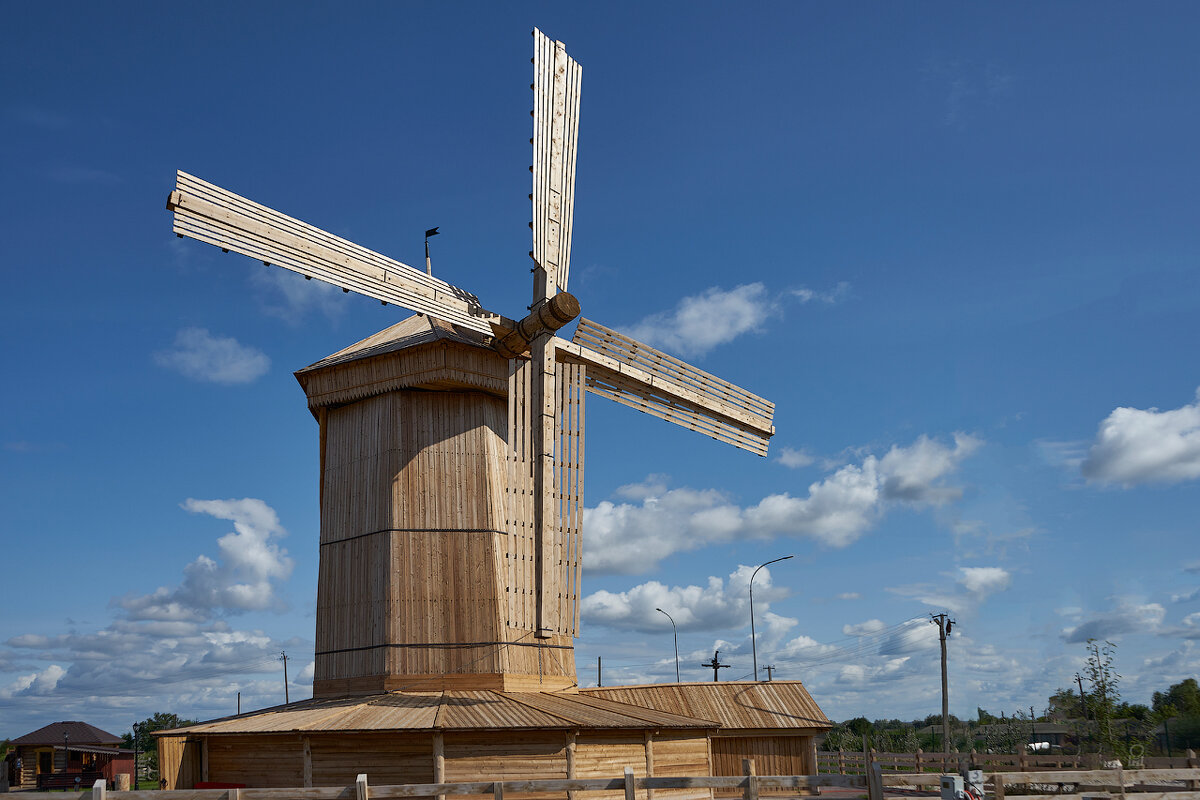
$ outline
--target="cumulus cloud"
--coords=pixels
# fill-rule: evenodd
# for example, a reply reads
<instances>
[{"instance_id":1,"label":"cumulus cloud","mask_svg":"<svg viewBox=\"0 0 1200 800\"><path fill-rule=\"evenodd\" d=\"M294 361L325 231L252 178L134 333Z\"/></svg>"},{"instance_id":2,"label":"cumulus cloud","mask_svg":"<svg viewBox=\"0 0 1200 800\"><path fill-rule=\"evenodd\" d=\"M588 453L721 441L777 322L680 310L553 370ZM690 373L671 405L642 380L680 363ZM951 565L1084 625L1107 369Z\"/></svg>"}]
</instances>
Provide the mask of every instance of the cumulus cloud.
<instances>
[{"instance_id":1,"label":"cumulus cloud","mask_svg":"<svg viewBox=\"0 0 1200 800\"><path fill-rule=\"evenodd\" d=\"M273 541L286 535L274 510L261 500L253 498L222 500L198 500L189 498L182 507L190 512L207 514L234 523L234 531L218 539L218 559L201 555L185 567L182 584L172 589L163 586L149 595L121 597L117 602L131 619L169 621L201 621L219 611L236 612L271 608L277 603L274 582L284 580L291 575L293 560Z\"/></svg>"},{"instance_id":2,"label":"cumulus cloud","mask_svg":"<svg viewBox=\"0 0 1200 800\"><path fill-rule=\"evenodd\" d=\"M895 504L923 507L943 505L961 496L961 490L943 483L958 467L961 461L977 450L982 441L965 434L955 434L953 448L923 435L907 447L894 446L881 458L868 454L861 463L844 465L823 479L809 485L806 497L794 497L787 493L768 495L752 506L741 507L717 490L668 489L664 480L656 476L644 484L622 487L620 495L634 502L604 502L585 510L584 535L590 573L640 574L656 569L660 561L670 555L736 539L766 539L781 535L812 539L828 547L845 547L858 539Z\"/></svg>"},{"instance_id":3,"label":"cumulus cloud","mask_svg":"<svg viewBox=\"0 0 1200 800\"><path fill-rule=\"evenodd\" d=\"M0 688L0 699L12 699L23 695L30 696L43 696L53 691L61 679L67 673L65 669L56 664L51 664L43 670L20 676L6 686Z\"/></svg>"},{"instance_id":4,"label":"cumulus cloud","mask_svg":"<svg viewBox=\"0 0 1200 800\"><path fill-rule=\"evenodd\" d=\"M266 373L270 365L270 360L263 352L253 347L241 345L235 338L214 336L206 328L190 327L179 331L172 348L154 353L155 364L175 371L195 380L226 384L249 383Z\"/></svg>"},{"instance_id":5,"label":"cumulus cloud","mask_svg":"<svg viewBox=\"0 0 1200 800\"><path fill-rule=\"evenodd\" d=\"M661 608L671 616L680 631L708 631L742 627L749 620L748 599L748 584L755 567L741 565L725 579L711 575L705 586L690 585L670 587L657 581L649 581L622 592L597 591L581 600L581 618L591 624L600 624L619 629L653 632L670 628L670 621L656 609ZM756 611L766 621L770 601L786 596L786 590L773 586L769 568L762 568L755 579ZM787 626L794 625L796 620L787 620ZM781 625L785 618L776 618Z\"/></svg>"},{"instance_id":6,"label":"cumulus cloud","mask_svg":"<svg viewBox=\"0 0 1200 800\"><path fill-rule=\"evenodd\" d=\"M856 637L875 635L881 633L887 626L883 621L876 619L872 619L861 623L844 625L842 630L844 635Z\"/></svg>"},{"instance_id":7,"label":"cumulus cloud","mask_svg":"<svg viewBox=\"0 0 1200 800\"><path fill-rule=\"evenodd\" d=\"M1124 407L1116 408L1100 425L1095 439L1081 465L1082 475L1091 481L1129 486L1145 483L1172 483L1200 478L1200 388L1195 402L1165 411L1152 407L1146 410Z\"/></svg>"},{"instance_id":8,"label":"cumulus cloud","mask_svg":"<svg viewBox=\"0 0 1200 800\"><path fill-rule=\"evenodd\" d=\"M699 356L746 333L758 332L765 319L779 313L778 301L769 295L765 286L757 282L737 286L729 290L713 287L699 295L683 298L674 310L651 315L625 329L630 336L666 350L686 356Z\"/></svg>"},{"instance_id":9,"label":"cumulus cloud","mask_svg":"<svg viewBox=\"0 0 1200 800\"><path fill-rule=\"evenodd\" d=\"M776 461L789 468L799 468L809 466L815 462L815 458L807 453L802 449L796 449L789 447L782 447Z\"/></svg>"},{"instance_id":10,"label":"cumulus cloud","mask_svg":"<svg viewBox=\"0 0 1200 800\"><path fill-rule=\"evenodd\" d=\"M345 295L338 287L320 280L307 280L302 276L289 270L273 269L251 271L251 281L264 291L265 296L270 299L265 301L264 310L268 314L296 325L314 311L322 314L330 320L337 320L347 307Z\"/></svg>"},{"instance_id":11,"label":"cumulus cloud","mask_svg":"<svg viewBox=\"0 0 1200 800\"><path fill-rule=\"evenodd\" d=\"M945 582L914 584L887 588L889 592L914 599L927 606L947 609L957 613L969 612L977 607L993 594L1007 590L1011 583L1011 574L1005 569L995 566L961 567L942 575L953 581L953 586L947 586Z\"/></svg>"},{"instance_id":12,"label":"cumulus cloud","mask_svg":"<svg viewBox=\"0 0 1200 800\"><path fill-rule=\"evenodd\" d=\"M1078 625L1063 629L1061 636L1068 643L1085 642L1089 639L1114 639L1124 634L1155 631L1161 626L1165 616L1165 608L1157 603L1146 603L1130 598L1118 598L1115 607L1109 610L1091 614Z\"/></svg>"}]
</instances>

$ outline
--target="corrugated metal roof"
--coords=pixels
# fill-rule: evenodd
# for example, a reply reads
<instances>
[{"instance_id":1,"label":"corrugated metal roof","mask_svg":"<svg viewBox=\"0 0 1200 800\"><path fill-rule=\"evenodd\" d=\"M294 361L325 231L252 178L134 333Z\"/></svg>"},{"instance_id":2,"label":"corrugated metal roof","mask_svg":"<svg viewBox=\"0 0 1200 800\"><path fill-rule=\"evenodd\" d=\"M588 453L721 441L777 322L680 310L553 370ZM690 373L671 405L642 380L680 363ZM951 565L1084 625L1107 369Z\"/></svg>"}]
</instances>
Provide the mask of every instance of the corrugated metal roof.
<instances>
[{"instance_id":1,"label":"corrugated metal roof","mask_svg":"<svg viewBox=\"0 0 1200 800\"><path fill-rule=\"evenodd\" d=\"M68 735L67 744L120 744L123 738L81 721L63 721L49 724L41 728L12 740L10 744L20 746L51 745L62 745L64 741L64 733Z\"/></svg>"},{"instance_id":2,"label":"corrugated metal roof","mask_svg":"<svg viewBox=\"0 0 1200 800\"><path fill-rule=\"evenodd\" d=\"M475 331L423 315L414 315L384 330L372 335L296 372L296 377L334 365L395 352L419 345L447 341L478 347L489 347L489 337Z\"/></svg>"},{"instance_id":3,"label":"corrugated metal roof","mask_svg":"<svg viewBox=\"0 0 1200 800\"><path fill-rule=\"evenodd\" d=\"M155 734L228 734L398 730L459 730L463 731L535 729L701 729L717 727L712 720L644 707L635 707L619 700L564 693L477 691L450 691L433 693L392 692L376 695L314 699L210 721L172 731L160 731Z\"/></svg>"},{"instance_id":4,"label":"corrugated metal roof","mask_svg":"<svg viewBox=\"0 0 1200 800\"><path fill-rule=\"evenodd\" d=\"M769 682L725 682L668 684L580 689L581 696L618 701L634 706L693 717L716 720L722 730L787 728L828 730L832 724L799 681L773 681Z\"/></svg>"}]
</instances>

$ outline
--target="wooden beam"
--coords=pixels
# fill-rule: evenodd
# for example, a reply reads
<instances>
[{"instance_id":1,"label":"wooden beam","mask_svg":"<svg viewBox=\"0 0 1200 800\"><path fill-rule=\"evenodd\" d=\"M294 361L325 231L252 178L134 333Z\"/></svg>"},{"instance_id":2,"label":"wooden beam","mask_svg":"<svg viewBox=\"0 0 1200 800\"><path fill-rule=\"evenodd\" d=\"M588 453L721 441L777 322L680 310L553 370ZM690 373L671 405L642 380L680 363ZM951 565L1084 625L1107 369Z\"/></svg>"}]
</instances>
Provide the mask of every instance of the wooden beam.
<instances>
[{"instance_id":1,"label":"wooden beam","mask_svg":"<svg viewBox=\"0 0 1200 800\"><path fill-rule=\"evenodd\" d=\"M183 172L178 172L176 189L172 192L166 207L174 212L174 232L202 241L386 302L427 314L490 335L492 322L510 328L514 321L483 309L474 295L411 267L254 202Z\"/></svg>"},{"instance_id":2,"label":"wooden beam","mask_svg":"<svg viewBox=\"0 0 1200 800\"><path fill-rule=\"evenodd\" d=\"M557 537L556 503L554 494L555 478L556 399L555 384L555 336L541 335L532 343L531 358L533 369L533 385L532 434L534 441L534 530L535 552L536 617L535 637L548 639L560 624L558 617L559 574L554 556Z\"/></svg>"}]
</instances>

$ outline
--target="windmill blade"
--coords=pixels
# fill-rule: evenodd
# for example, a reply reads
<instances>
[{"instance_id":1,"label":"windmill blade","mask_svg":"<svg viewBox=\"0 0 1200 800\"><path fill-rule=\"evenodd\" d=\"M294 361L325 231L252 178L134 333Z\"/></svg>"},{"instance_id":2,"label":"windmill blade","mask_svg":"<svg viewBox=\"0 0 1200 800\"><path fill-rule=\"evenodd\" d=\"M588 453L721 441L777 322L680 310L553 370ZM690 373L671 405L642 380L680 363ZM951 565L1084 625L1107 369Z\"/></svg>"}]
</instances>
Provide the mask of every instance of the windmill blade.
<instances>
[{"instance_id":1,"label":"windmill blade","mask_svg":"<svg viewBox=\"0 0 1200 800\"><path fill-rule=\"evenodd\" d=\"M180 171L166 207L174 212L174 232L287 269L387 303L391 303L490 335L492 322L508 327L516 323L483 309L474 295L377 253Z\"/></svg>"},{"instance_id":2,"label":"windmill blade","mask_svg":"<svg viewBox=\"0 0 1200 800\"><path fill-rule=\"evenodd\" d=\"M532 201L533 257L537 270L534 293L534 305L567 287L569 274L581 74L581 66L567 55L563 44L550 39L535 28L533 32L534 40L533 122Z\"/></svg>"},{"instance_id":3,"label":"windmill blade","mask_svg":"<svg viewBox=\"0 0 1200 800\"><path fill-rule=\"evenodd\" d=\"M760 455L766 455L769 439L773 434L773 403L658 350L584 318L580 322L571 343L560 341L558 348L563 357L587 365L586 382L589 391Z\"/></svg>"}]
</instances>

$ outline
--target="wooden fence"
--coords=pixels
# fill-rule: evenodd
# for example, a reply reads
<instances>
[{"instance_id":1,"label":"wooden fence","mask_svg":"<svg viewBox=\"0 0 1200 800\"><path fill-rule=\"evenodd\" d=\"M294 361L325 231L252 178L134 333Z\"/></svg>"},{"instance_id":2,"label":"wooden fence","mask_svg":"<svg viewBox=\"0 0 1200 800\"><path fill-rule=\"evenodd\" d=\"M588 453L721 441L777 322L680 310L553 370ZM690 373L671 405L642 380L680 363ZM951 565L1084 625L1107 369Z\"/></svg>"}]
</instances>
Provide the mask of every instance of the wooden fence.
<instances>
[{"instance_id":1,"label":"wooden fence","mask_svg":"<svg viewBox=\"0 0 1200 800\"><path fill-rule=\"evenodd\" d=\"M884 774L898 774L927 772L956 773L965 768L970 768L993 772L1025 772L1055 770L1097 770L1103 768L1105 758L1096 754L1071 755L1055 754L1040 755L1023 752L1011 754L983 753L975 751L960 753L928 753L918 750L914 753L880 752L870 748L866 751L817 751L817 772L822 773L834 773L842 775L866 774L871 763L879 763ZM1188 750L1186 756L1168 757L1143 757L1141 766L1145 769L1183 769L1200 767L1200 762L1194 750Z\"/></svg>"},{"instance_id":2,"label":"wooden fence","mask_svg":"<svg viewBox=\"0 0 1200 800\"><path fill-rule=\"evenodd\" d=\"M174 790L169 793L170 800L406 800L410 798L444 798L451 795L491 795L494 800L504 800L506 795L554 793L572 798L582 791L623 793L624 800L653 797L654 790L698 789L703 794L718 790L739 790L744 800L759 800L761 790L781 789L810 794L822 786L865 790L869 800L884 800L887 789L924 788L939 792L941 775L929 773L885 774L878 762L873 763L867 775L758 776L753 761L745 760L741 777L635 777L632 768L626 767L622 779L556 779L369 786L366 774L360 774L353 785L331 787ZM1200 800L1200 768L1124 770L1118 769L995 773L985 776L995 800L1006 800L1006 786L1031 792L1020 796L1020 800L1093 800L1100 797L1133 800ZM87 800L163 800L164 794L157 791L107 791L103 780L96 781ZM21 800L63 800L63 795L49 792L23 792ZM1032 792L1053 788L1057 791L1040 794ZM1138 786L1152 788L1147 791L1135 791ZM1180 782L1182 786L1165 786L1170 782ZM83 800L83 793L74 796Z\"/></svg>"}]
</instances>

